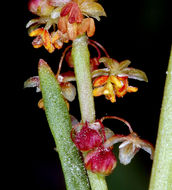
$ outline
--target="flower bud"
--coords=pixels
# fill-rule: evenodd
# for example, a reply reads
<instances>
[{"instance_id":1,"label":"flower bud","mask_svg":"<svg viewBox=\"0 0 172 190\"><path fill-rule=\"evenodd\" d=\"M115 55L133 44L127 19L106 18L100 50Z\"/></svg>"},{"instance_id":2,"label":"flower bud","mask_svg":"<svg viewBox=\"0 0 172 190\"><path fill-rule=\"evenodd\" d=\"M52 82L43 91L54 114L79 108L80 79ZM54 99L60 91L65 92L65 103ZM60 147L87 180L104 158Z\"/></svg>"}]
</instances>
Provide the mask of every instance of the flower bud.
<instances>
[{"instance_id":1,"label":"flower bud","mask_svg":"<svg viewBox=\"0 0 172 190\"><path fill-rule=\"evenodd\" d=\"M98 148L88 153L85 158L84 161L86 169L90 170L94 173L96 173L101 174L106 176L110 174L116 166L116 159L113 153L109 148L99 147Z\"/></svg>"},{"instance_id":2,"label":"flower bud","mask_svg":"<svg viewBox=\"0 0 172 190\"><path fill-rule=\"evenodd\" d=\"M94 148L102 145L103 141L101 134L96 130L89 128L89 126L87 122L86 122L80 131L77 133L76 134L74 139L72 139L75 144L80 151L88 151L93 149Z\"/></svg>"},{"instance_id":3,"label":"flower bud","mask_svg":"<svg viewBox=\"0 0 172 190\"><path fill-rule=\"evenodd\" d=\"M55 7L53 7L48 4L48 0L30 0L28 4L28 8L30 12L39 16L46 16L50 15L52 11L54 8Z\"/></svg>"}]
</instances>

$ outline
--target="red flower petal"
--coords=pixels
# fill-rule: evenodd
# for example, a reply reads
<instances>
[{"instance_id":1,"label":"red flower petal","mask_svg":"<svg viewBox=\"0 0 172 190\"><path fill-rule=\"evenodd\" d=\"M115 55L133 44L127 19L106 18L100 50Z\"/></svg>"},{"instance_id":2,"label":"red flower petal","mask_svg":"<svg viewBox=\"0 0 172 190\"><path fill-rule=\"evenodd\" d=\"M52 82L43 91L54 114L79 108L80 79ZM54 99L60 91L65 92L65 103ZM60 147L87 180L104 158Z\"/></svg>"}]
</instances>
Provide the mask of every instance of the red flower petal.
<instances>
[{"instance_id":1,"label":"red flower petal","mask_svg":"<svg viewBox=\"0 0 172 190\"><path fill-rule=\"evenodd\" d=\"M98 147L97 149L92 151L87 154L84 160L85 165L86 169L90 170L94 173L96 173L101 174L106 176L110 174L116 166L116 159L113 153L112 152L109 148Z\"/></svg>"},{"instance_id":2,"label":"red flower petal","mask_svg":"<svg viewBox=\"0 0 172 190\"><path fill-rule=\"evenodd\" d=\"M101 146L103 142L101 135L96 130L89 128L87 121L86 123L79 132L75 135L74 142L77 147L80 151L86 151L91 150L96 147Z\"/></svg>"}]
</instances>

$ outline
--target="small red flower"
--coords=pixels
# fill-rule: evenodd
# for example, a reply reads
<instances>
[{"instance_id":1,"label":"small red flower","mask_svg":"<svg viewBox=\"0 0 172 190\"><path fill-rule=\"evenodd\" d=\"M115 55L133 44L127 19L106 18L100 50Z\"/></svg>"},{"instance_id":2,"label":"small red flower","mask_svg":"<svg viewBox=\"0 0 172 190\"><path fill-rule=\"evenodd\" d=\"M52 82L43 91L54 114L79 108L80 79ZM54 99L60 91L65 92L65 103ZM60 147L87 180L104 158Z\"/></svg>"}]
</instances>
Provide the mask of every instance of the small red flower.
<instances>
[{"instance_id":1,"label":"small red flower","mask_svg":"<svg viewBox=\"0 0 172 190\"><path fill-rule=\"evenodd\" d=\"M76 126L75 125L71 133L71 136L73 141L77 147L80 151L88 151L100 146L103 144L105 138L104 127L100 133L100 130L103 126L99 123L101 122L96 122L92 124L91 124L87 122L83 125L80 124ZM74 133L74 129L76 133L74 139L73 137ZM79 129L77 129L81 127L83 128Z\"/></svg>"},{"instance_id":2,"label":"small red flower","mask_svg":"<svg viewBox=\"0 0 172 190\"><path fill-rule=\"evenodd\" d=\"M99 147L94 150L93 150L87 154L84 160L85 165L86 169L90 170L94 173L96 173L101 174L106 176L110 174L116 166L116 159L110 148Z\"/></svg>"}]
</instances>

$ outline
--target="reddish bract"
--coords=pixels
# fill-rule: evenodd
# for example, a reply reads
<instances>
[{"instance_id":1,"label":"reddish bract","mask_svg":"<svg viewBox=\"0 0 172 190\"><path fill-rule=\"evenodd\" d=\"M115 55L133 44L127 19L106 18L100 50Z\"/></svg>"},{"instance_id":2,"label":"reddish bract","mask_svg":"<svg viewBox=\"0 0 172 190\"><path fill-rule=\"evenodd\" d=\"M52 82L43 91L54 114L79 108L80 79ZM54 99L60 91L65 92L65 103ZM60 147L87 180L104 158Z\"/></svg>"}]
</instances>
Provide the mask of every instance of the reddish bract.
<instances>
[{"instance_id":1,"label":"reddish bract","mask_svg":"<svg viewBox=\"0 0 172 190\"><path fill-rule=\"evenodd\" d=\"M101 135L98 131L91 128L90 129L89 125L87 121L83 126L81 130L77 133L76 132L75 138L72 137L72 139L75 144L80 151L88 151L93 149L93 148L101 146L103 142L102 136ZM73 136L73 134L71 134L71 136ZM73 133L73 131L71 132Z\"/></svg>"},{"instance_id":2,"label":"reddish bract","mask_svg":"<svg viewBox=\"0 0 172 190\"><path fill-rule=\"evenodd\" d=\"M84 160L85 165L86 169L90 170L94 173L96 173L100 174L105 175L105 176L110 174L116 166L116 159L114 155L111 150L112 149L102 147L98 147L98 148L88 153Z\"/></svg>"}]
</instances>

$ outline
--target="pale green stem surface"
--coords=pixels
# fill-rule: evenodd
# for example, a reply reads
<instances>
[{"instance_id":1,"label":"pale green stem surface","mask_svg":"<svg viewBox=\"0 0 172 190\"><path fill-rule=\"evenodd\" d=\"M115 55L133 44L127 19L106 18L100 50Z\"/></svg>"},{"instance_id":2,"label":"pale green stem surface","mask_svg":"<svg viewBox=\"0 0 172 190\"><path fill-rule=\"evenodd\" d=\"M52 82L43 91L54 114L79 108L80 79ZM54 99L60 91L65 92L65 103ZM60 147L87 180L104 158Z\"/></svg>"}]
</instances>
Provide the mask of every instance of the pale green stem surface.
<instances>
[{"instance_id":1,"label":"pale green stem surface","mask_svg":"<svg viewBox=\"0 0 172 190\"><path fill-rule=\"evenodd\" d=\"M57 150L60 158L65 179L66 185L67 190L90 190L90 187L86 171L81 157L76 147L72 141L70 136L71 128L72 130L71 122L66 103L65 102L61 93L61 88L56 79L53 73L50 68L44 60L40 60L39 65L39 69L38 67L41 88L46 115L50 129L54 138L56 146L56 150Z\"/></svg>"},{"instance_id":2,"label":"pale green stem surface","mask_svg":"<svg viewBox=\"0 0 172 190\"><path fill-rule=\"evenodd\" d=\"M94 101L92 93L92 83L90 69L90 56L88 48L87 39L86 35L79 37L75 40L73 41L72 48L72 56L74 63L74 67L78 93L80 106L81 116L82 121L94 122L95 120L95 112ZM87 171L92 190L108 190L106 182L105 177L95 174L90 171Z\"/></svg>"},{"instance_id":3,"label":"pale green stem surface","mask_svg":"<svg viewBox=\"0 0 172 190\"><path fill-rule=\"evenodd\" d=\"M80 106L81 113L81 117L83 122L87 121L92 122L95 120L95 114L94 101L92 93L92 86L90 68L90 56L87 43L87 38L85 35L80 37L73 41L72 48L72 56L74 63L74 68L77 85L78 94Z\"/></svg>"},{"instance_id":4,"label":"pale green stem surface","mask_svg":"<svg viewBox=\"0 0 172 190\"><path fill-rule=\"evenodd\" d=\"M155 154L152 171L151 175L151 179L150 183L149 190L171 190L172 188L172 51L171 49L171 54L170 56L168 68L166 81L165 84L164 93L161 110L159 125L158 134L156 143Z\"/></svg>"}]
</instances>

